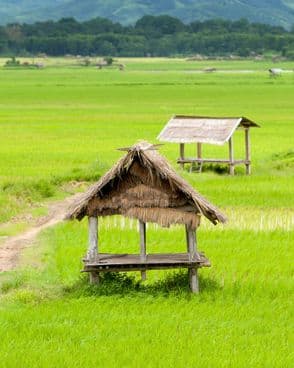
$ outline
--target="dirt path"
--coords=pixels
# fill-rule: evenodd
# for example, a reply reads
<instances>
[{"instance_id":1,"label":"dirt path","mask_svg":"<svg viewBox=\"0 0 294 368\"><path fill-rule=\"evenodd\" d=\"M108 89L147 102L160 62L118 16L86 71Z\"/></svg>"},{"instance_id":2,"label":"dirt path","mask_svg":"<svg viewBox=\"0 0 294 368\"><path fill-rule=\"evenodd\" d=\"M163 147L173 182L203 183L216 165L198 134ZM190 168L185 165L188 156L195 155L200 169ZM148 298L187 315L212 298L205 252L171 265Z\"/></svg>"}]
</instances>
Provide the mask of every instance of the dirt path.
<instances>
[{"instance_id":1,"label":"dirt path","mask_svg":"<svg viewBox=\"0 0 294 368\"><path fill-rule=\"evenodd\" d=\"M41 231L63 221L69 207L69 206L82 194L78 193L62 201L56 202L49 205L48 211L49 215L39 219L38 224L19 235L7 238L4 243L0 245L0 272L8 271L13 269L17 266L20 255L23 249L30 246Z\"/></svg>"}]
</instances>

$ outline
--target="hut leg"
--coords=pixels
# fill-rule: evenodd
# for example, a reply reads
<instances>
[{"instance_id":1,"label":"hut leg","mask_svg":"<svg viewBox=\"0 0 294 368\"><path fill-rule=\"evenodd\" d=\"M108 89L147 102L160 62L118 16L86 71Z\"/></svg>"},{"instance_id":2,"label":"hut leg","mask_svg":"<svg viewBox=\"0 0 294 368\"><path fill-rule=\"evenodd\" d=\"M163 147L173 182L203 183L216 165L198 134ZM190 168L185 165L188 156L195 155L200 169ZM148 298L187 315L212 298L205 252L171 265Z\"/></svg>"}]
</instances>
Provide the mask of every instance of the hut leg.
<instances>
[{"instance_id":1,"label":"hut leg","mask_svg":"<svg viewBox=\"0 0 294 368\"><path fill-rule=\"evenodd\" d=\"M180 143L180 160L184 160L185 154L185 150L184 143ZM184 162L180 163L181 168L184 169L184 163L182 163Z\"/></svg>"},{"instance_id":2,"label":"hut leg","mask_svg":"<svg viewBox=\"0 0 294 368\"><path fill-rule=\"evenodd\" d=\"M198 271L197 273L198 269L195 267L189 269L189 280L190 288L192 293L199 293L199 288Z\"/></svg>"},{"instance_id":3,"label":"hut leg","mask_svg":"<svg viewBox=\"0 0 294 368\"><path fill-rule=\"evenodd\" d=\"M245 128L245 159L246 171L246 175L250 175L251 173L250 150L250 145L249 132L249 128Z\"/></svg>"},{"instance_id":4,"label":"hut leg","mask_svg":"<svg viewBox=\"0 0 294 368\"><path fill-rule=\"evenodd\" d=\"M139 221L140 240L140 258L141 262L146 262L146 223ZM146 275L146 271L141 271L141 280L144 281L145 281L147 277Z\"/></svg>"},{"instance_id":5,"label":"hut leg","mask_svg":"<svg viewBox=\"0 0 294 368\"><path fill-rule=\"evenodd\" d=\"M196 236L196 232L195 230L191 230L187 225L186 227L186 234L187 248L187 252L191 261L197 257L197 253Z\"/></svg>"},{"instance_id":6,"label":"hut leg","mask_svg":"<svg viewBox=\"0 0 294 368\"><path fill-rule=\"evenodd\" d=\"M97 286L100 282L100 280L99 273L97 272L90 272L90 279L89 277L90 284L97 284Z\"/></svg>"},{"instance_id":7,"label":"hut leg","mask_svg":"<svg viewBox=\"0 0 294 368\"><path fill-rule=\"evenodd\" d=\"M187 248L187 252L189 255L189 248L190 250L189 245L189 229L187 225L185 227L186 243Z\"/></svg>"},{"instance_id":8,"label":"hut leg","mask_svg":"<svg viewBox=\"0 0 294 368\"><path fill-rule=\"evenodd\" d=\"M201 143L197 143L197 159L201 159L202 157L202 145ZM202 171L202 162L198 162L198 169L201 174Z\"/></svg>"},{"instance_id":9,"label":"hut leg","mask_svg":"<svg viewBox=\"0 0 294 368\"><path fill-rule=\"evenodd\" d=\"M186 233L187 247L187 251L189 255L189 259L192 261L196 256L197 258L197 247L196 232L195 230L191 230L190 228L186 226ZM189 282L190 288L192 293L198 293L199 291L199 282L198 278L197 267L193 267L188 269Z\"/></svg>"},{"instance_id":10,"label":"hut leg","mask_svg":"<svg viewBox=\"0 0 294 368\"><path fill-rule=\"evenodd\" d=\"M88 255L88 259L91 261L95 261L97 257L98 253L98 218L96 217L89 217L89 240ZM98 284L99 282L99 273L97 272L90 272L90 283L93 284Z\"/></svg>"},{"instance_id":11,"label":"hut leg","mask_svg":"<svg viewBox=\"0 0 294 368\"><path fill-rule=\"evenodd\" d=\"M233 141L232 137L230 137L229 142L229 162L230 160L229 167L229 173L230 175L234 175L234 166L233 149Z\"/></svg>"}]
</instances>

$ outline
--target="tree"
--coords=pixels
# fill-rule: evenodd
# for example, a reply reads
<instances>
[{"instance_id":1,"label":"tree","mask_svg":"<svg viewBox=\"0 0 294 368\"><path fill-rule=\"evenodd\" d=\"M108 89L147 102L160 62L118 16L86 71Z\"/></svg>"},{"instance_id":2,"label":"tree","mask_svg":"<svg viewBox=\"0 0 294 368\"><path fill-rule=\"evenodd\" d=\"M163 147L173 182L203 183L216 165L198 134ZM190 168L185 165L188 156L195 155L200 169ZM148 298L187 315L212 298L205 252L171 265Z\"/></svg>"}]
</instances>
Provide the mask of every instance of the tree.
<instances>
[{"instance_id":1,"label":"tree","mask_svg":"<svg viewBox=\"0 0 294 368\"><path fill-rule=\"evenodd\" d=\"M155 16L146 15L141 18L135 25L135 29L141 32L147 36L155 36L159 37L163 35L174 34L181 31L185 30L185 25L178 19L167 15Z\"/></svg>"}]
</instances>

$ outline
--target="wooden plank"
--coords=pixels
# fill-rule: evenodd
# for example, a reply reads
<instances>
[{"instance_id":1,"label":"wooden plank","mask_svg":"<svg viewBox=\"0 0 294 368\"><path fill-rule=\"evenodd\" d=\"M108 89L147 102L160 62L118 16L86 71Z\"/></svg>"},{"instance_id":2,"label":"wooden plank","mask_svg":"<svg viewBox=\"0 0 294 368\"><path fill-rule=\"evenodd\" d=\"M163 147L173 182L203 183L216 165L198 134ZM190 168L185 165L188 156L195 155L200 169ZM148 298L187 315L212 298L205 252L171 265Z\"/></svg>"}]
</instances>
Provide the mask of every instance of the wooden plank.
<instances>
[{"instance_id":1,"label":"wooden plank","mask_svg":"<svg viewBox=\"0 0 294 368\"><path fill-rule=\"evenodd\" d=\"M158 263L162 262L166 263L183 262L190 263L188 254L186 253L184 254L177 254L177 256L167 255L163 255L159 254L157 255L153 254L146 257L146 261L142 261L140 255L128 254L124 255L100 256L99 260L92 262L88 260L84 263L91 264L109 265L130 264L143 264L143 265L147 264Z\"/></svg>"},{"instance_id":2,"label":"wooden plank","mask_svg":"<svg viewBox=\"0 0 294 368\"><path fill-rule=\"evenodd\" d=\"M85 266L83 270L80 272L89 272L87 273L96 272L102 273L115 272L132 272L152 270L160 270L183 269L190 269L191 265L190 265L178 263L172 265L170 264L156 264L144 266L145 265L128 265L130 266L123 265L112 267ZM210 265L206 265L202 264L193 267L199 268L206 267L210 267Z\"/></svg>"},{"instance_id":3,"label":"wooden plank","mask_svg":"<svg viewBox=\"0 0 294 368\"><path fill-rule=\"evenodd\" d=\"M231 161L228 159L219 159L209 158L202 159L204 158L199 159L195 158L186 158L183 160L178 159L177 162L178 163L222 163L229 164ZM239 164L244 164L248 161L241 159L239 160L234 160L234 165Z\"/></svg>"},{"instance_id":4,"label":"wooden plank","mask_svg":"<svg viewBox=\"0 0 294 368\"><path fill-rule=\"evenodd\" d=\"M146 256L146 223L143 222L139 220L139 224L140 240L140 261L143 262L141 263L146 262L147 257ZM144 281L146 280L146 271L141 271L141 280Z\"/></svg>"},{"instance_id":5,"label":"wooden plank","mask_svg":"<svg viewBox=\"0 0 294 368\"><path fill-rule=\"evenodd\" d=\"M233 144L233 140L232 136L231 136L228 142L229 144L229 171L230 175L234 175L234 159Z\"/></svg>"},{"instance_id":6,"label":"wooden plank","mask_svg":"<svg viewBox=\"0 0 294 368\"><path fill-rule=\"evenodd\" d=\"M182 269L184 268L189 270L190 266L183 264L178 263L174 265L168 265L162 264L147 266L146 267L137 265L129 266L120 266L104 268L102 267L92 267L88 266L84 268L81 272L87 272L89 273L97 271L100 273L117 272L135 272L161 270L169 270ZM202 266L197 266L197 270L199 268L205 267L209 267L210 266L200 265Z\"/></svg>"},{"instance_id":7,"label":"wooden plank","mask_svg":"<svg viewBox=\"0 0 294 368\"><path fill-rule=\"evenodd\" d=\"M140 265L138 266L148 267L154 265L168 265L183 264L187 266L199 265L204 264L207 266L209 265L209 260L205 257L203 253L197 252L195 257L193 257L191 261L188 253L178 253L150 254L146 256L146 261L142 263L140 254L115 254L101 253L98 260L92 261L84 259L85 266L94 267L100 267L104 268L108 267L125 266L133 266Z\"/></svg>"},{"instance_id":8,"label":"wooden plank","mask_svg":"<svg viewBox=\"0 0 294 368\"><path fill-rule=\"evenodd\" d=\"M250 159L251 159L250 154L250 141L249 132L249 128L245 128L245 158L246 174L249 175L251 174L251 170Z\"/></svg>"}]
</instances>

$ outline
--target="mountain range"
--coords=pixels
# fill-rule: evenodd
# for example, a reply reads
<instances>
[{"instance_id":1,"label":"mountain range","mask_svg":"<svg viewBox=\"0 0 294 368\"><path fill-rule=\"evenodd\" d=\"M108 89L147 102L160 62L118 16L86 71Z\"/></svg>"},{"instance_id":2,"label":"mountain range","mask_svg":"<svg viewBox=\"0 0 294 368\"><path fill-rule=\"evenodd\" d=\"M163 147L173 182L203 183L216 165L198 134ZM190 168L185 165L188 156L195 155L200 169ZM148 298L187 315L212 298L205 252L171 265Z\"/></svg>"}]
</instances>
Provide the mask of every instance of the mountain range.
<instances>
[{"instance_id":1,"label":"mountain range","mask_svg":"<svg viewBox=\"0 0 294 368\"><path fill-rule=\"evenodd\" d=\"M203 20L215 18L221 18L235 20L246 17L249 21L282 26L290 30L294 23L294 0L81 0L0 0L0 24L15 23L32 23L37 21L52 20L56 20L65 17L73 17L79 20L85 20L97 17L104 17L123 24L134 24L136 20L147 14L156 15L163 14L167 14L178 18L185 22L190 22L196 20Z\"/></svg>"}]
</instances>

